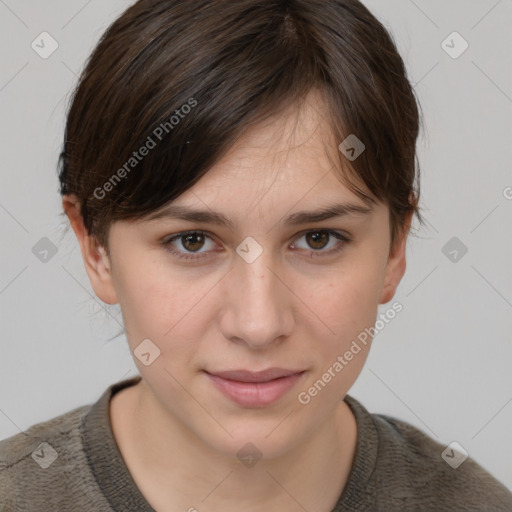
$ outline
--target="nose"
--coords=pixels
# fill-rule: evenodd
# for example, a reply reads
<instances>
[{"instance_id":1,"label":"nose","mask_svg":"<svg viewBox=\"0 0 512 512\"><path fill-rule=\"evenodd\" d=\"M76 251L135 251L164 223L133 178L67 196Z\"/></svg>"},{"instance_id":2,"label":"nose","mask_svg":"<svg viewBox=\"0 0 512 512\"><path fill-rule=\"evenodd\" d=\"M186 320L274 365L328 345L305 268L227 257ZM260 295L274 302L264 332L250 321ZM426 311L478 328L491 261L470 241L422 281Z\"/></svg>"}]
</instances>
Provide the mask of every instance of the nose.
<instances>
[{"instance_id":1,"label":"nose","mask_svg":"<svg viewBox=\"0 0 512 512\"><path fill-rule=\"evenodd\" d=\"M252 349L264 349L270 345L278 343L291 334L294 322L293 303L293 295L286 283L287 279L281 266L274 263L271 256L264 251L256 260L249 263L242 258L236 259L233 269L224 280L222 295L224 303L222 308L221 329L226 338L238 343L244 343Z\"/></svg>"}]
</instances>

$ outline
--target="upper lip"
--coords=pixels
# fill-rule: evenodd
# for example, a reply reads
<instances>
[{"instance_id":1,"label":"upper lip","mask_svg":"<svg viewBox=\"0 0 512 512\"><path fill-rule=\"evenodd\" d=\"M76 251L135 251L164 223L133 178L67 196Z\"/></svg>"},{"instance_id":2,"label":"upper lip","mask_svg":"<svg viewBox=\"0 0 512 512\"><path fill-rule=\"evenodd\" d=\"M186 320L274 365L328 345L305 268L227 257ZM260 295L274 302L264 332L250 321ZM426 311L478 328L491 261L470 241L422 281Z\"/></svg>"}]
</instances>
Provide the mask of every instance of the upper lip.
<instances>
[{"instance_id":1,"label":"upper lip","mask_svg":"<svg viewBox=\"0 0 512 512\"><path fill-rule=\"evenodd\" d=\"M266 382L278 378L289 376L303 372L303 370L294 370L275 367L256 372L245 370L236 370L217 372L206 372L208 373L225 379L243 382Z\"/></svg>"}]
</instances>

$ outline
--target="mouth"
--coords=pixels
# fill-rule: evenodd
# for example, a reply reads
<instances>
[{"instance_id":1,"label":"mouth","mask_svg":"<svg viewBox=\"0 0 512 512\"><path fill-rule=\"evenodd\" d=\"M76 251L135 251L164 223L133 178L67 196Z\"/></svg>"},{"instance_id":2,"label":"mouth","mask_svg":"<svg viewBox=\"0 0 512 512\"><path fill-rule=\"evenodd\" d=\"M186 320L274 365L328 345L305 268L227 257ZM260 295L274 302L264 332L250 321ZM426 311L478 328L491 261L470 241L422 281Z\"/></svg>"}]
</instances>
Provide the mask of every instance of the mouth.
<instances>
[{"instance_id":1,"label":"mouth","mask_svg":"<svg viewBox=\"0 0 512 512\"><path fill-rule=\"evenodd\" d=\"M266 370L255 372L244 370L235 370L219 372L204 372L214 385L223 395L239 405L246 407L265 407L275 402L285 395L297 382L305 372L305 370L295 370L279 368L271 368Z\"/></svg>"}]
</instances>

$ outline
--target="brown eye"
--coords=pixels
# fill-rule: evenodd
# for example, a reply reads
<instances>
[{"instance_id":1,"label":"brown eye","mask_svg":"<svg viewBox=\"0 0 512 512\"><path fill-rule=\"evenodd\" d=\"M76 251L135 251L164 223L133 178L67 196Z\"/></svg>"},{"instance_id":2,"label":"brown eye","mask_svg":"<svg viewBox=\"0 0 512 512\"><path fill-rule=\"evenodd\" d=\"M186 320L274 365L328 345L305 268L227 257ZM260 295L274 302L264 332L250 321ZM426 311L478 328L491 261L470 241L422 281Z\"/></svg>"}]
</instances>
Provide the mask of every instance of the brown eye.
<instances>
[{"instance_id":1,"label":"brown eye","mask_svg":"<svg viewBox=\"0 0 512 512\"><path fill-rule=\"evenodd\" d=\"M177 234L163 241L162 243L167 250L179 259L192 259L197 260L208 257L207 253L214 249L215 244L211 237L207 233L200 231L191 231ZM210 244L208 248L208 240Z\"/></svg>"},{"instance_id":2,"label":"brown eye","mask_svg":"<svg viewBox=\"0 0 512 512\"><path fill-rule=\"evenodd\" d=\"M293 247L307 251L311 257L319 257L332 255L342 250L347 243L351 242L349 237L341 233L333 230L325 229L319 229L315 230L311 230L303 234L293 243ZM303 246L299 243L303 238L304 241Z\"/></svg>"},{"instance_id":3,"label":"brown eye","mask_svg":"<svg viewBox=\"0 0 512 512\"><path fill-rule=\"evenodd\" d=\"M326 232L317 231L319 232L309 232L306 236L307 242L312 249L319 250L323 248L329 243L330 235Z\"/></svg>"},{"instance_id":4,"label":"brown eye","mask_svg":"<svg viewBox=\"0 0 512 512\"><path fill-rule=\"evenodd\" d=\"M183 247L187 250L193 252L197 251L202 248L204 244L205 236L199 233L191 233L193 234L188 234L181 237Z\"/></svg>"}]
</instances>

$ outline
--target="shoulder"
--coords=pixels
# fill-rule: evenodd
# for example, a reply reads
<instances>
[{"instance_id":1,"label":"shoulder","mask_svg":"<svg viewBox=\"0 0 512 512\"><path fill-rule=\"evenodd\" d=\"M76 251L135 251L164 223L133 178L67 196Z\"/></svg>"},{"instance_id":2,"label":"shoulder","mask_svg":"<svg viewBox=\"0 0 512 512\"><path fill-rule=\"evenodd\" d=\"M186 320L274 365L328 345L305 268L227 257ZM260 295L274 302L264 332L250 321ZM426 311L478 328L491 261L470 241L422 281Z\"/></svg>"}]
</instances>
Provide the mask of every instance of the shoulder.
<instances>
[{"instance_id":1,"label":"shoulder","mask_svg":"<svg viewBox=\"0 0 512 512\"><path fill-rule=\"evenodd\" d=\"M435 440L419 429L394 417L380 414L370 414L377 431L379 442L379 449L375 478L387 480L389 490L411 507L419 507L423 510L512 511L512 493L464 451L453 444L445 445Z\"/></svg>"},{"instance_id":2,"label":"shoulder","mask_svg":"<svg viewBox=\"0 0 512 512\"><path fill-rule=\"evenodd\" d=\"M49 420L34 425L25 431L0 441L0 510L32 510L34 506L40 503L47 507L58 493L53 493L55 489L65 489L77 478L87 477L86 472L76 472L77 466L87 467L80 431L80 424L83 417L90 409L90 405L85 405ZM44 510L42 505L38 510Z\"/></svg>"},{"instance_id":3,"label":"shoulder","mask_svg":"<svg viewBox=\"0 0 512 512\"><path fill-rule=\"evenodd\" d=\"M40 444L50 444L52 441L56 447L64 447L68 448L78 443L76 437L81 418L90 409L90 405L86 405L72 410L49 420L35 424L25 431L14 435L0 441L0 471L5 472L6 469L20 464L28 458L38 461L35 453ZM48 464L51 457L44 460L39 460L39 466ZM42 459L52 450L49 450L39 457Z\"/></svg>"}]
</instances>

